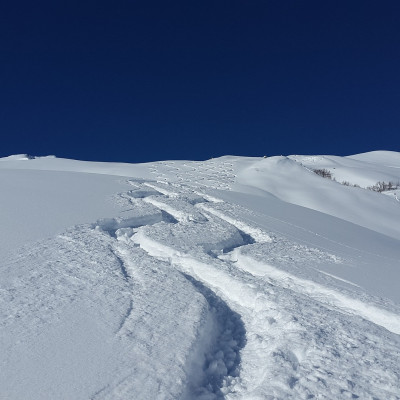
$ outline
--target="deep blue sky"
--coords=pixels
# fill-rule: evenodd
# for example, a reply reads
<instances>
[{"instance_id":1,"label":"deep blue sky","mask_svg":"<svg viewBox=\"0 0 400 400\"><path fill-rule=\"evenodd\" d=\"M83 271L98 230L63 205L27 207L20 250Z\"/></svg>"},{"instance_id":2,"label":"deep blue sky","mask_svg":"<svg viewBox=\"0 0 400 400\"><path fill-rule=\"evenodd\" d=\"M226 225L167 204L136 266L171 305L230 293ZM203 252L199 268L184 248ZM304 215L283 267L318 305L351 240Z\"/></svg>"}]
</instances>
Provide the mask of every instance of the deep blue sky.
<instances>
[{"instance_id":1,"label":"deep blue sky","mask_svg":"<svg viewBox=\"0 0 400 400\"><path fill-rule=\"evenodd\" d=\"M400 1L301 1L269 0L155 1L148 0L106 1L20 1L1 2L0 12L0 156L18 153L38 155L54 154L60 157L94 160L138 162L165 159L204 159L221 155L332 154L344 155L378 149L400 151Z\"/></svg>"}]
</instances>

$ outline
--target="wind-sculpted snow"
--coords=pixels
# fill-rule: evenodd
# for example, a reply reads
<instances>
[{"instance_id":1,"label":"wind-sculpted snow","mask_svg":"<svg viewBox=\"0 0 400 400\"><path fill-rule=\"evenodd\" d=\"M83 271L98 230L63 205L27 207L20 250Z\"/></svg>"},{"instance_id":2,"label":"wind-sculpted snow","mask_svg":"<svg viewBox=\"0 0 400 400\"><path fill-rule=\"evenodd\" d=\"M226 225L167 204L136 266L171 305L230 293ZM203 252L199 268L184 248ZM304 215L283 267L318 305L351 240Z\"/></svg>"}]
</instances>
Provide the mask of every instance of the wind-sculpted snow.
<instances>
[{"instance_id":1,"label":"wind-sculpted snow","mask_svg":"<svg viewBox=\"0 0 400 400\"><path fill-rule=\"evenodd\" d=\"M374 192L357 187L343 186L339 181L323 178L315 174L312 169L320 168L325 166L326 158L319 157L316 162L312 162L311 168L306 167L310 166L310 162L303 164L304 158L292 156L293 157L274 157L256 161L250 166L241 171L238 176L238 183L271 193L283 201L320 211L398 239L400 239L400 227L392 223L393 218L400 219L400 208L398 202ZM358 181L347 178L352 172L349 166L338 165L340 180L350 179L351 182L357 183ZM386 167L386 175L391 177L396 183L400 178L399 169ZM368 182L376 183L375 178ZM332 167L333 174L337 171ZM367 169L364 165L364 174ZM341 171L345 168L346 174Z\"/></svg>"},{"instance_id":2,"label":"wind-sculpted snow","mask_svg":"<svg viewBox=\"0 0 400 400\"><path fill-rule=\"evenodd\" d=\"M89 223L72 227L53 237L20 248L12 256L7 252L1 264L0 299L1 351L0 399L155 399L208 400L261 399L400 399L400 300L397 289L400 248L398 240L381 234L382 226L369 219L370 230L328 215L280 201L276 195L289 190L275 187L270 194L263 191L278 184L280 180L264 172L277 160L224 157L204 162L168 161L136 166L117 165L108 169L130 177L117 185L123 189L108 199L116 208ZM18 162L19 168L80 170L107 174L107 166L54 159L30 159L19 156L1 161L8 168ZM340 162L332 157L311 159L294 156L281 159L279 175L291 174L298 179L299 188L309 181L306 163ZM360 160L341 161L342 170L366 159L369 155L361 155ZM376 209L396 200L377 196ZM360 203L360 213L372 210L365 201ZM92 205L81 200L80 215ZM384 229L394 233L397 228L392 224ZM378 154L373 154L371 165L379 161ZM78 215L66 202L65 209ZM322 179L314 174L309 182ZM342 192L329 188L340 198ZM397 159L391 154L391 164Z\"/></svg>"}]
</instances>

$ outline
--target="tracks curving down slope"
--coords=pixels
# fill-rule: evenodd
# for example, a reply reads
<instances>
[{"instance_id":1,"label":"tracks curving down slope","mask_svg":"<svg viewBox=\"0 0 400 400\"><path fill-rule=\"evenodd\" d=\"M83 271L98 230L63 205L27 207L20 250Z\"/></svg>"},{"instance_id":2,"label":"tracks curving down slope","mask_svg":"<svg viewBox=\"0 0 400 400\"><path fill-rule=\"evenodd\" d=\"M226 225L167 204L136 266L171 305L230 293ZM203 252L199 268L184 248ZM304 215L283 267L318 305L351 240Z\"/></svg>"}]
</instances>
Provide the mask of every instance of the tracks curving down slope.
<instances>
[{"instance_id":1,"label":"tracks curving down slope","mask_svg":"<svg viewBox=\"0 0 400 400\"><path fill-rule=\"evenodd\" d=\"M273 233L263 231L252 219L240 220L234 206L214 197L202 194L201 190L179 183L153 182L141 183L135 182L136 189L126 194L134 214L148 206L152 215L159 212L160 220L155 223L150 219L145 223L115 226L112 233L118 246L141 250L159 263L163 263L182 273L207 301L213 321L204 323L205 328L196 348L192 350L192 368L187 369L186 398L213 399L219 398L234 399L312 398L317 394L326 398L366 398L384 394L386 398L398 398L398 376L388 371L395 371L400 358L399 346L400 320L398 315L385 309L377 299L360 294L355 288L336 288L295 276L264 261L290 254L305 263L337 263L340 258L316 249L309 248ZM370 363L379 354L380 363Z\"/></svg>"}]
</instances>

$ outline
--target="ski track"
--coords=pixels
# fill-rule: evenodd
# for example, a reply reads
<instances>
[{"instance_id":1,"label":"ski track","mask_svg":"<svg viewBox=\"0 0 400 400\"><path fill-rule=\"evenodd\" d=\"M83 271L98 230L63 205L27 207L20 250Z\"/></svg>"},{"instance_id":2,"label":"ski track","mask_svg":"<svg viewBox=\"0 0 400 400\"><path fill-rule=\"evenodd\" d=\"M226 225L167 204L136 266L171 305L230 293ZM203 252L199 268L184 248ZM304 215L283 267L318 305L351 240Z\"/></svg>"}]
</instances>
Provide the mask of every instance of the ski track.
<instances>
[{"instance_id":1,"label":"ski track","mask_svg":"<svg viewBox=\"0 0 400 400\"><path fill-rule=\"evenodd\" d=\"M361 362L360 373L350 374L351 379L343 380L343 362L349 362L348 347L363 347L364 354L371 352L356 339L351 339L362 326L366 333L364 339L377 345L379 336L386 336L388 343L381 351L393 350L393 356L386 361L389 365L399 359L398 338L391 333L400 334L400 317L373 304L374 299L369 298L370 303L350 297L343 293L308 280L300 278L251 256L252 248L269 245L280 238L271 236L253 224L230 217L228 212L223 212L224 202L180 182L172 184L145 182L137 185L136 193L128 193L135 203L142 202L160 211L162 219L137 222L130 224L123 221L113 225L111 234L118 243L140 248L159 262L166 262L182 273L207 300L214 319L214 328L205 328L208 338L199 339L199 348L192 351L200 359L198 353L206 354L203 365L195 365L187 377L187 386L183 398L215 399L220 398L232 399L247 398L262 399L271 398L315 398L315 387L327 398L370 397L371 393L378 392L386 398L397 398L396 376L390 376L388 365L371 367L376 376L372 382L366 381L364 370L371 369L370 362ZM213 243L206 243L203 233L209 223L223 226L225 239L218 241L218 232ZM311 327L308 314L312 311L319 315L320 323ZM313 249L317 257L332 260L332 255ZM193 235L192 243L183 245L180 236ZM132 310L132 304L121 324L120 331L124 328ZM215 320L221 321L219 327L215 329ZM327 385L327 378L336 377ZM327 359L331 369L326 369ZM176 174L178 178L183 179L183 175ZM344 331L336 328L332 321ZM218 210L212 204L219 204ZM197 239L196 232L202 232Z\"/></svg>"}]
</instances>

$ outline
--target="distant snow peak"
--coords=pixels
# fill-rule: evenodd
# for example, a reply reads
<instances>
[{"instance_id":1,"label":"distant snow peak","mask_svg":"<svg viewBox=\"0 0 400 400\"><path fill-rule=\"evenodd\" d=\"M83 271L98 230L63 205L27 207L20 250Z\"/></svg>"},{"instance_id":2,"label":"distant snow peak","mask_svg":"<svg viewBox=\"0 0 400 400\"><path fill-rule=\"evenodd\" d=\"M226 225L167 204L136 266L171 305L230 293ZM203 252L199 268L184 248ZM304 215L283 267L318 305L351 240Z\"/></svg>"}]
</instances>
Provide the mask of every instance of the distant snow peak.
<instances>
[{"instance_id":1,"label":"distant snow peak","mask_svg":"<svg viewBox=\"0 0 400 400\"><path fill-rule=\"evenodd\" d=\"M0 158L0 160L9 161L19 161L26 160L41 159L52 158L56 158L56 156L55 155L41 156L35 156L28 154L18 154L14 155L11 155L6 157Z\"/></svg>"},{"instance_id":2,"label":"distant snow peak","mask_svg":"<svg viewBox=\"0 0 400 400\"><path fill-rule=\"evenodd\" d=\"M17 155L12 155L5 157L2 158L2 160L15 160L13 161L28 160L33 159L36 157L26 154L15 154Z\"/></svg>"}]
</instances>

